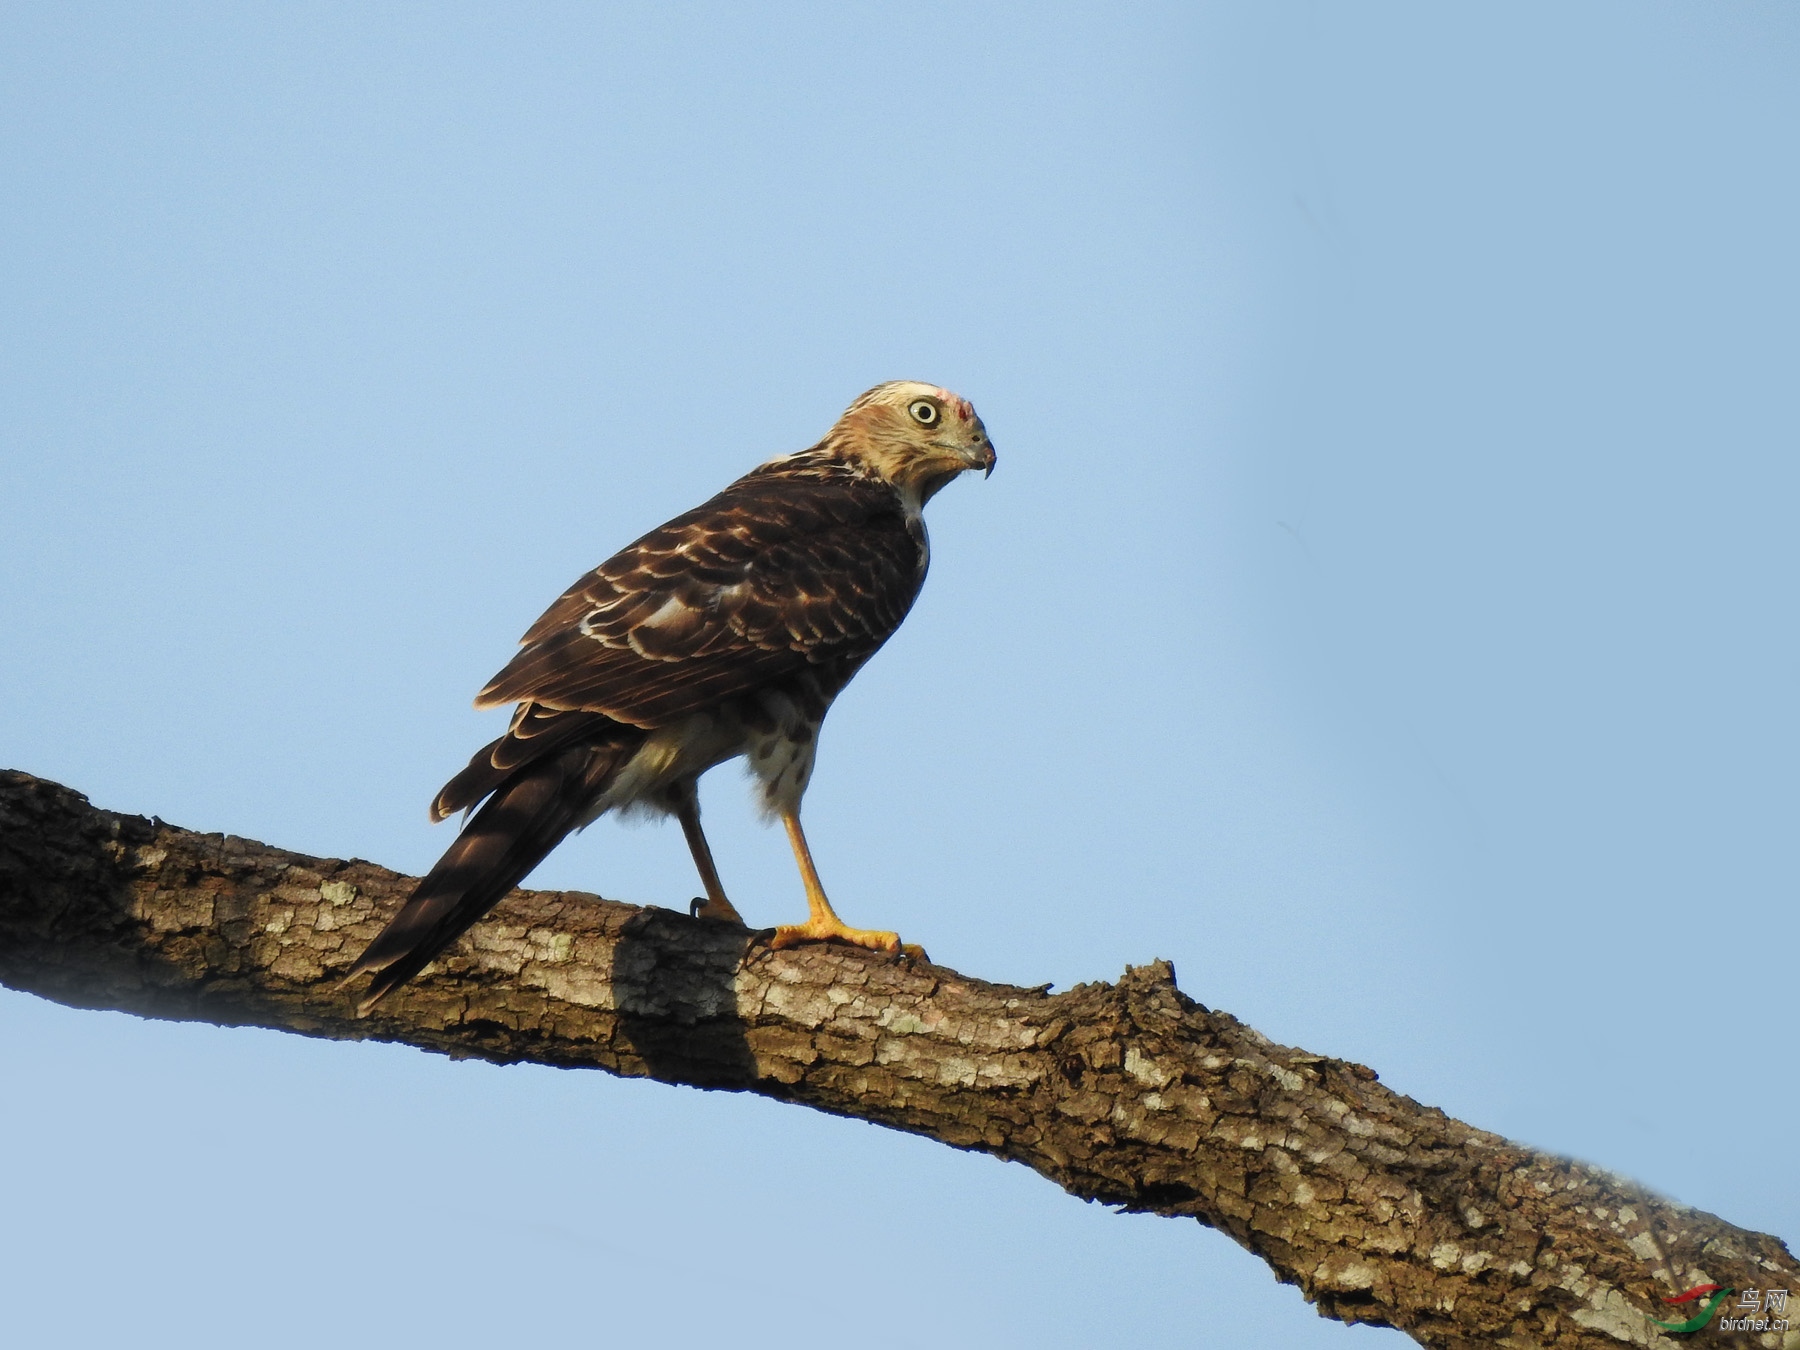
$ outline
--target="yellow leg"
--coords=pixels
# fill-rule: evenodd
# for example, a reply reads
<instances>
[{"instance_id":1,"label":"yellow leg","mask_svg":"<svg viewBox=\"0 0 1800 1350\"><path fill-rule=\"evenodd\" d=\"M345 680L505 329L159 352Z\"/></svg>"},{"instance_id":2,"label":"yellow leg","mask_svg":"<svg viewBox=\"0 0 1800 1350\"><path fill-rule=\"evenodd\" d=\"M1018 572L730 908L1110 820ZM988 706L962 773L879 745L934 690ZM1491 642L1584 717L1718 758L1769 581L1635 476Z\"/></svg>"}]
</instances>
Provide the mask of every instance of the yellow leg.
<instances>
[{"instance_id":1,"label":"yellow leg","mask_svg":"<svg viewBox=\"0 0 1800 1350\"><path fill-rule=\"evenodd\" d=\"M897 934L892 932L851 928L843 923L833 910L822 886L796 811L783 811L782 819L800 871L809 902L809 918L804 924L779 926L770 942L773 948L783 948L815 941L836 941L880 951L908 954L926 960L923 949L911 944L902 944Z\"/></svg>"},{"instance_id":2,"label":"yellow leg","mask_svg":"<svg viewBox=\"0 0 1800 1350\"><path fill-rule=\"evenodd\" d=\"M674 800L676 812L707 895L707 901L694 911L697 917L722 920L742 925L744 921L725 895L707 840L702 832L697 801L692 785L680 789L672 789L669 794Z\"/></svg>"}]
</instances>

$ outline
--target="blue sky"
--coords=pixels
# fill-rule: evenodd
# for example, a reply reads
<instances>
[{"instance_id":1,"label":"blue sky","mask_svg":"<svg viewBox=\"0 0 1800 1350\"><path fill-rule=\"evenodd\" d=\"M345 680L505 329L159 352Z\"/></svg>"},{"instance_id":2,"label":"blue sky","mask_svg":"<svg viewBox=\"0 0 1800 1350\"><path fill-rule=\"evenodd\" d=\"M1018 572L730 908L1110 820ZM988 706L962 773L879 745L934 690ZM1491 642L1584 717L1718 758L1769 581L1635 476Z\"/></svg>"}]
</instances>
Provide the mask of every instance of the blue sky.
<instances>
[{"instance_id":1,"label":"blue sky","mask_svg":"<svg viewBox=\"0 0 1800 1350\"><path fill-rule=\"evenodd\" d=\"M806 812L823 877L849 923L896 928L946 963L990 979L1068 984L1168 956L1188 993L1290 1043L1371 1063L1398 1090L1528 1143L1592 1160L1743 1225L1800 1236L1791 1058L1800 647L1794 633L1800 15L1781 4L1046 6L13 5L0 18L0 762L70 783L104 806L417 872L448 842L425 804L497 722L468 703L542 607L583 569L766 457L811 443L862 388L899 376L943 383L974 400L999 448L999 470L932 503L933 573L914 616L833 709ZM1396 1334L1329 1325L1217 1234L1081 1205L1018 1167L744 1097L71 1010L0 995L0 1146L15 1163L0 1238L9 1323L31 1345L312 1345L323 1334L461 1346L525 1333L548 1345L824 1345L876 1303L866 1345L1399 1345ZM534 882L677 906L697 889L677 829L601 824L551 857ZM727 886L756 923L804 913L790 858L729 767L702 788Z\"/></svg>"}]
</instances>

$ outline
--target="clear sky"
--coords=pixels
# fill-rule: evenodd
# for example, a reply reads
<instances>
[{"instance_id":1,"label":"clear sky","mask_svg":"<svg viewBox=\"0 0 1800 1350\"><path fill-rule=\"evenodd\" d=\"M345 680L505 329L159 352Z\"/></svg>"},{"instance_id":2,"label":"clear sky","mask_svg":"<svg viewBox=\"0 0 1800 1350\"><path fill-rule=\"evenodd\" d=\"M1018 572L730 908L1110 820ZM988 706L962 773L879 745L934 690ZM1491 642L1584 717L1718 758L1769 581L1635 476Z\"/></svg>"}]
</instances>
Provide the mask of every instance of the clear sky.
<instances>
[{"instance_id":1,"label":"clear sky","mask_svg":"<svg viewBox=\"0 0 1800 1350\"><path fill-rule=\"evenodd\" d=\"M948 965L995 980L1068 984L1168 956L1188 993L1292 1044L1371 1063L1394 1088L1515 1139L1592 1160L1744 1225L1800 1237L1794 1025L1800 652L1794 621L1800 286L1800 9L1782 4L1056 6L12 4L0 20L0 763L70 783L104 806L417 872L448 842L426 803L500 720L468 703L539 610L583 569L768 456L810 444L861 389L898 376L944 383L976 403L1001 462L931 504L935 568L914 616L836 705L806 808L823 875L848 922L898 929ZM0 993L0 1292L11 1337L28 1346L637 1345L865 1346L1375 1345L1399 1336L1329 1324L1216 1233L1080 1204L1019 1167L748 1097L71 1010ZM535 882L680 907L697 889L678 829L601 824L548 860ZM726 884L755 923L804 913L790 858L729 767L702 788Z\"/></svg>"}]
</instances>

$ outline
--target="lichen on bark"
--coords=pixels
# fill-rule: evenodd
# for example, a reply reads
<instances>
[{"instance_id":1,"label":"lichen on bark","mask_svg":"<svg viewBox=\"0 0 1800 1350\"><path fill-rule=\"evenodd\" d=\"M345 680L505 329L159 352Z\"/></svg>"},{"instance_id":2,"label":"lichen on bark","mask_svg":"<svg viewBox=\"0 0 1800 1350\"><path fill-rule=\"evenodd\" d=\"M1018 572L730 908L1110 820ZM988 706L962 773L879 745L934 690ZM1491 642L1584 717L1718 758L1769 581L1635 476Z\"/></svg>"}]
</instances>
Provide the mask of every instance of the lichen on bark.
<instances>
[{"instance_id":1,"label":"lichen on bark","mask_svg":"<svg viewBox=\"0 0 1800 1350\"><path fill-rule=\"evenodd\" d=\"M1675 1345L1655 1323L1673 1316L1664 1298L1697 1284L1800 1288L1800 1269L1782 1242L1677 1204L1601 1169L1513 1144L1387 1089L1370 1068L1280 1045L1184 995L1162 961L1059 993L997 985L933 965L828 944L773 951L747 930L569 892L516 892L443 959L360 1021L338 979L414 883L366 861L321 859L97 809L72 790L19 772L0 772L0 982L67 1004L337 1038L393 1040L456 1056L592 1068L702 1087L747 1091L889 1126L1029 1166L1073 1195L1133 1210L1200 1220L1254 1252L1330 1318L1398 1327L1426 1346L1586 1347ZM1797 1350L1800 1334L1705 1332L1701 1338Z\"/></svg>"}]
</instances>

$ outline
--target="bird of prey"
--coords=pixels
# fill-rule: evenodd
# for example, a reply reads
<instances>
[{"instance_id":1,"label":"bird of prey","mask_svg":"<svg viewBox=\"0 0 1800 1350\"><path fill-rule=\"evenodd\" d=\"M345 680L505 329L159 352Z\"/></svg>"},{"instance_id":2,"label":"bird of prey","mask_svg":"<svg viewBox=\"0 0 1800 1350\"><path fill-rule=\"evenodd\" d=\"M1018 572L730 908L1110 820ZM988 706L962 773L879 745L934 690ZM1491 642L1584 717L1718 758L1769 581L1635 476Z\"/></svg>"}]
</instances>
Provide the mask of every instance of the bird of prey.
<instances>
[{"instance_id":1,"label":"bird of prey","mask_svg":"<svg viewBox=\"0 0 1800 1350\"><path fill-rule=\"evenodd\" d=\"M886 952L903 949L896 933L846 927L826 898L801 827L799 808L813 768L818 730L831 701L904 619L923 582L930 554L921 510L934 494L966 470L992 471L996 456L983 424L967 400L934 385L902 380L881 385L858 397L816 446L763 463L702 505L648 533L578 580L525 633L519 653L477 696L476 707L517 704L507 734L478 751L432 803L433 820L472 810L458 837L345 978L374 972L361 1012L413 977L514 888L565 836L612 810L674 815L680 822L707 895L698 915L742 924L721 883L699 819L695 781L709 768L745 756L766 814L783 822L810 905L806 922L776 929L772 946L832 939Z\"/></svg>"}]
</instances>

